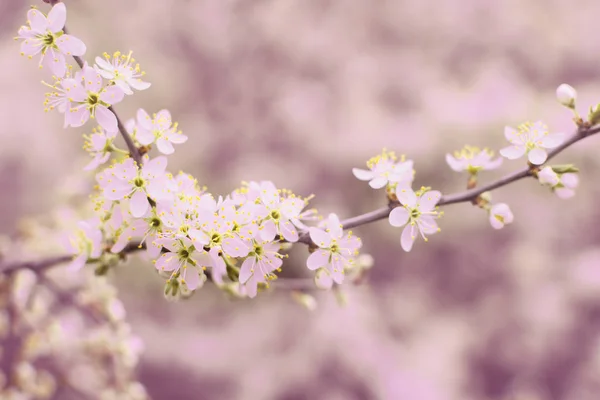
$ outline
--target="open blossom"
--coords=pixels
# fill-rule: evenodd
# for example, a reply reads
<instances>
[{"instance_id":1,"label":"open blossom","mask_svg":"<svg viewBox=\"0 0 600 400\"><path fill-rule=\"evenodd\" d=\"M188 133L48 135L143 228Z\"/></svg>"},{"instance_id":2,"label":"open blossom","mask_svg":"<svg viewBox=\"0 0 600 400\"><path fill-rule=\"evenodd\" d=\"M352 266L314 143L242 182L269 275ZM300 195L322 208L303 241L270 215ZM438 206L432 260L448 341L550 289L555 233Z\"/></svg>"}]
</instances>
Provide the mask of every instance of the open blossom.
<instances>
[{"instance_id":1,"label":"open blossom","mask_svg":"<svg viewBox=\"0 0 600 400\"><path fill-rule=\"evenodd\" d=\"M546 125L539 121L533 124L529 123L521 124L517 130L510 127L505 127L505 138L513 145L500 150L500 154L505 157L512 160L517 159L526 154L530 163L536 165L542 165L546 160L548 155L545 149L550 149L555 148L562 144L565 138L564 133L556 133L550 134Z\"/></svg>"},{"instance_id":2,"label":"open blossom","mask_svg":"<svg viewBox=\"0 0 600 400\"><path fill-rule=\"evenodd\" d=\"M495 229L499 229L503 228L507 224L513 223L514 217L508 205L504 203L497 203L492 206L489 212L489 219L491 226Z\"/></svg>"},{"instance_id":3,"label":"open blossom","mask_svg":"<svg viewBox=\"0 0 600 400\"><path fill-rule=\"evenodd\" d=\"M343 228L338 217L334 214L330 214L325 224L325 229L311 227L309 231L311 239L319 248L310 255L307 260L307 267L312 270L323 269L327 271L330 276L336 283L341 284L344 279L344 273L345 269L349 268L354 261L354 256L358 255L358 250L362 244L360 239L355 236L350 232L344 235Z\"/></svg>"},{"instance_id":4,"label":"open blossom","mask_svg":"<svg viewBox=\"0 0 600 400\"><path fill-rule=\"evenodd\" d=\"M272 182L264 181L259 184L255 182L251 182L250 187L253 191L259 193L260 203L253 206L251 211L257 218L262 220L259 229L261 239L265 241L273 241L276 236L281 235L287 242L296 242L299 236L298 231L286 213L284 207L286 205L280 195L280 191L275 186Z\"/></svg>"},{"instance_id":5,"label":"open blossom","mask_svg":"<svg viewBox=\"0 0 600 400\"><path fill-rule=\"evenodd\" d=\"M255 241L251 251L242 264L239 275L239 282L244 285L247 295L252 298L256 296L257 292L258 283L266 283L273 278L271 273L281 267L282 263L281 256L278 252L280 248L279 244L263 241Z\"/></svg>"},{"instance_id":6,"label":"open blossom","mask_svg":"<svg viewBox=\"0 0 600 400\"><path fill-rule=\"evenodd\" d=\"M155 201L163 200L170 197L170 186L165 171L167 165L167 161L165 157L161 156L145 162L141 168L138 168L134 160L130 158L126 159L123 163L114 165L109 168L103 173L99 174L97 178L103 191L105 198L112 201L121 200L127 197L130 197L130 210L132 215L137 218L144 216L150 207L148 197Z\"/></svg>"},{"instance_id":7,"label":"open blossom","mask_svg":"<svg viewBox=\"0 0 600 400\"><path fill-rule=\"evenodd\" d=\"M83 148L90 153L93 157L92 161L83 168L87 171L96 169L99 166L107 162L113 149L112 144L118 132L107 132L101 127L93 128L93 132L90 136L85 136L86 141Z\"/></svg>"},{"instance_id":8,"label":"open blossom","mask_svg":"<svg viewBox=\"0 0 600 400\"><path fill-rule=\"evenodd\" d=\"M369 185L376 190L382 188L387 185L396 183L402 186L410 186L414 177L413 162L403 158L398 162L395 153L384 150L381 154L370 159L367 163L369 170L365 170L353 167L352 171L356 178L363 181L369 181Z\"/></svg>"},{"instance_id":9,"label":"open blossom","mask_svg":"<svg viewBox=\"0 0 600 400\"><path fill-rule=\"evenodd\" d=\"M102 232L98 226L100 221L96 219L78 222L78 230L75 232L70 234L65 242L65 246L67 249L74 257L73 261L70 263L69 268L73 270L77 270L83 267L89 258L98 258L102 253Z\"/></svg>"},{"instance_id":10,"label":"open blossom","mask_svg":"<svg viewBox=\"0 0 600 400\"><path fill-rule=\"evenodd\" d=\"M418 234L422 236L425 241L427 241L426 235L434 234L440 230L435 219L439 218L441 215L436 206L441 198L441 193L438 191L426 191L422 188L417 194L410 188L397 187L396 194L401 206L395 208L390 212L389 219L390 224L395 227L405 226L401 236L401 246L406 252L410 251Z\"/></svg>"},{"instance_id":11,"label":"open blossom","mask_svg":"<svg viewBox=\"0 0 600 400\"><path fill-rule=\"evenodd\" d=\"M62 78L53 77L55 81L52 85L45 82L41 82L54 91L45 94L44 106L44 110L46 113L55 109L64 115L64 128L68 127L70 124L70 115L69 111L71 108L71 91L75 89L80 84L82 72L80 71L75 72L73 76L71 75L72 68L69 67L65 76Z\"/></svg>"},{"instance_id":12,"label":"open blossom","mask_svg":"<svg viewBox=\"0 0 600 400\"><path fill-rule=\"evenodd\" d=\"M85 54L86 50L85 44L77 38L70 35L64 34L63 30L66 20L66 8L63 2L55 4L47 16L36 9L30 9L27 14L29 26L23 26L19 29L17 39L24 39L21 45L21 54L31 57L41 53L40 66L45 66L51 70L54 75L60 78L64 77L67 69L67 65L65 55L81 56Z\"/></svg>"},{"instance_id":13,"label":"open blossom","mask_svg":"<svg viewBox=\"0 0 600 400\"><path fill-rule=\"evenodd\" d=\"M502 163L502 158L493 159L494 153L490 150L486 148L482 149L472 146L466 146L459 152L454 152L454 155L446 154L446 160L448 164L453 170L458 172L467 171L473 175L482 170L490 170L498 168Z\"/></svg>"},{"instance_id":14,"label":"open blossom","mask_svg":"<svg viewBox=\"0 0 600 400\"><path fill-rule=\"evenodd\" d=\"M83 84L79 83L69 91L70 95L71 107L69 110L68 122L71 126L76 127L82 126L88 121L90 117L96 118L99 125L108 132L116 132L118 129L117 119L114 113L108 109L111 105L118 103L124 99L124 92L117 86L104 86L102 78L94 68L84 65L82 73Z\"/></svg>"},{"instance_id":15,"label":"open blossom","mask_svg":"<svg viewBox=\"0 0 600 400\"><path fill-rule=\"evenodd\" d=\"M119 52L115 52L112 57L104 53L105 60L100 57L95 57L96 69L103 78L112 82L122 90L125 94L129 95L133 94L132 89L140 90L144 90L150 87L150 83L142 81L141 78L144 74L140 69L139 63L134 66L135 60L131 57L132 53L131 50L128 55L124 55Z\"/></svg>"},{"instance_id":16,"label":"open blossom","mask_svg":"<svg viewBox=\"0 0 600 400\"><path fill-rule=\"evenodd\" d=\"M176 281L190 291L194 291L203 284L206 278L196 259L200 254L194 247L191 241L185 238L174 240L164 240L160 243L167 251L156 260L155 266L159 271L168 272L172 272L170 279Z\"/></svg>"},{"instance_id":17,"label":"open blossom","mask_svg":"<svg viewBox=\"0 0 600 400\"><path fill-rule=\"evenodd\" d=\"M159 151L164 154L172 154L174 150L173 144L178 144L185 143L188 138L181 131L177 130L177 123L173 124L171 119L171 115L168 110L161 110L151 118L145 110L139 109L137 113L136 138L142 145L148 145L155 142Z\"/></svg>"}]
</instances>

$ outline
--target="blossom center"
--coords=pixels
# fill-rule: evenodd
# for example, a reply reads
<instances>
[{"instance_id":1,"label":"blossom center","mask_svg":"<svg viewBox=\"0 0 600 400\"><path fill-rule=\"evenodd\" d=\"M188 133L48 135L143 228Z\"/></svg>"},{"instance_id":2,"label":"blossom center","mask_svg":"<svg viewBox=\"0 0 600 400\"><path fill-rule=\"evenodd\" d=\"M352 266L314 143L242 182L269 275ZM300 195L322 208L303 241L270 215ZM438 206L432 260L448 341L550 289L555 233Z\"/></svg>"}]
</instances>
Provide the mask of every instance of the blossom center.
<instances>
[{"instance_id":1,"label":"blossom center","mask_svg":"<svg viewBox=\"0 0 600 400\"><path fill-rule=\"evenodd\" d=\"M222 240L222 236L220 234L215 232L211 236L211 245L218 245L220 244Z\"/></svg>"},{"instance_id":2,"label":"blossom center","mask_svg":"<svg viewBox=\"0 0 600 400\"><path fill-rule=\"evenodd\" d=\"M410 211L410 215L411 219L415 220L418 219L421 213L420 212L417 208L415 208Z\"/></svg>"},{"instance_id":3,"label":"blossom center","mask_svg":"<svg viewBox=\"0 0 600 400\"><path fill-rule=\"evenodd\" d=\"M149 223L149 224L152 228L156 228L160 227L161 223L160 219L158 218L152 218Z\"/></svg>"},{"instance_id":4,"label":"blossom center","mask_svg":"<svg viewBox=\"0 0 600 400\"><path fill-rule=\"evenodd\" d=\"M146 182L143 178L139 177L136 177L133 182L134 186L138 188L142 188L145 186Z\"/></svg>"},{"instance_id":5,"label":"blossom center","mask_svg":"<svg viewBox=\"0 0 600 400\"><path fill-rule=\"evenodd\" d=\"M274 220L279 220L281 217L281 213L277 210L272 210L270 213L270 217Z\"/></svg>"},{"instance_id":6,"label":"blossom center","mask_svg":"<svg viewBox=\"0 0 600 400\"><path fill-rule=\"evenodd\" d=\"M99 103L100 99L98 94L96 93L90 92L86 101L91 107L93 107Z\"/></svg>"},{"instance_id":7,"label":"blossom center","mask_svg":"<svg viewBox=\"0 0 600 400\"><path fill-rule=\"evenodd\" d=\"M41 38L42 42L43 43L45 47L49 47L55 44L55 38L53 34L49 32Z\"/></svg>"}]
</instances>

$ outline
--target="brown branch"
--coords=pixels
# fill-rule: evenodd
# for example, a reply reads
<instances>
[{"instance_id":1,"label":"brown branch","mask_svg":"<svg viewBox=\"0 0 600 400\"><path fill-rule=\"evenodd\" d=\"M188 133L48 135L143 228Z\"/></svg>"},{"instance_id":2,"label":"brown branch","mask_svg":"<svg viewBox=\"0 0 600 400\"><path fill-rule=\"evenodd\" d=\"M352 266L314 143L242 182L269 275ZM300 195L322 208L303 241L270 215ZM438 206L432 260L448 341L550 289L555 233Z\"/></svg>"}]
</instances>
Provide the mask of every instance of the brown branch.
<instances>
[{"instance_id":1,"label":"brown branch","mask_svg":"<svg viewBox=\"0 0 600 400\"><path fill-rule=\"evenodd\" d=\"M532 175L532 168L528 166L507 175L497 180L477 188L443 196L437 204L441 206L464 202L470 202L474 200L482 193L496 189L521 179ZM388 206L384 207L341 221L344 229L349 229L387 218L393 208L400 204L393 203ZM600 127L594 128L583 128L579 129L567 140L562 144L548 153L548 160L554 157L561 152L575 143L600 131ZM313 244L308 232L303 232L298 241L307 244Z\"/></svg>"}]
</instances>

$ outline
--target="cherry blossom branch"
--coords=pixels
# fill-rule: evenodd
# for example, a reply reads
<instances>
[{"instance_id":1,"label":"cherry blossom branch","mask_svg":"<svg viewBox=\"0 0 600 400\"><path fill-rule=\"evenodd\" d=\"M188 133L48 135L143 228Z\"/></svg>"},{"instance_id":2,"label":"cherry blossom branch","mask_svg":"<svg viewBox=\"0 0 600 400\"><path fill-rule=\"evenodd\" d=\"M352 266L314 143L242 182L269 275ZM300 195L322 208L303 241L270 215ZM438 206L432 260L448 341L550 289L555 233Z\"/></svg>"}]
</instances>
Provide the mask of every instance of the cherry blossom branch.
<instances>
[{"instance_id":1,"label":"cherry blossom branch","mask_svg":"<svg viewBox=\"0 0 600 400\"><path fill-rule=\"evenodd\" d=\"M472 201L485 192L493 190L532 175L535 168L528 166L480 187L457 193L442 196L439 205L447 205ZM20 269L29 269L35 271L43 270L72 260L72 255L62 255L39 260L18 262L0 262L0 273L10 274ZM396 204L392 203L390 205L341 221L344 229L350 229L387 218ZM594 128L581 128L561 145L548 153L548 160L552 158L575 143L587 137L600 132L600 127ZM306 282L292 281L283 282L276 286L286 289L294 290L307 288ZM125 255L140 250L139 245L129 244L120 254ZM307 231L300 236L298 241L305 244L314 245Z\"/></svg>"},{"instance_id":2,"label":"cherry blossom branch","mask_svg":"<svg viewBox=\"0 0 600 400\"><path fill-rule=\"evenodd\" d=\"M526 177L531 176L536 169L528 166L480 187L453 194L443 196L437 204L441 206L464 202L469 202L474 200L483 193L499 188ZM388 217L392 209L396 207L397 203L391 203L387 206L341 221L344 229L349 229L384 219ZM562 144L548 153L548 161L552 158L575 143L600 131L600 127L594 128L580 128L567 140ZM313 244L307 232L300 236L299 241L306 244Z\"/></svg>"}]
</instances>

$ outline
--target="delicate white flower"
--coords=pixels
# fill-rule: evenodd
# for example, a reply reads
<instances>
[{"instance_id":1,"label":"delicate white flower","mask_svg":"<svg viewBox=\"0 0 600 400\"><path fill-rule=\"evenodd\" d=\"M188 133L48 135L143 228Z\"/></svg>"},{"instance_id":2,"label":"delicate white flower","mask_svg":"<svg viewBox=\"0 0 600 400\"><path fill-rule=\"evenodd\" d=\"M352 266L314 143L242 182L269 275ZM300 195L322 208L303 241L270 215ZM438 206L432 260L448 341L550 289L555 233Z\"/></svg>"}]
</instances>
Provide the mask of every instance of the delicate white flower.
<instances>
[{"instance_id":1,"label":"delicate white flower","mask_svg":"<svg viewBox=\"0 0 600 400\"><path fill-rule=\"evenodd\" d=\"M420 190L418 194L411 189L397 187L396 194L401 206L395 208L390 212L389 221L392 226L398 227L405 226L401 236L401 246L407 252L411 250L414 242L419 232L426 242L427 240L426 234L434 234L440 230L435 219L440 217L441 215L436 206L441 198L441 193L438 191L430 191Z\"/></svg>"},{"instance_id":2,"label":"delicate white flower","mask_svg":"<svg viewBox=\"0 0 600 400\"><path fill-rule=\"evenodd\" d=\"M368 170L353 168L352 171L356 178L363 181L369 181L369 185L376 190L384 187L389 184L397 183L403 186L410 186L414 176L413 164L412 160L404 160L404 157L398 162L396 155L392 152L388 152L384 149L383 153L372 158L367 162Z\"/></svg>"},{"instance_id":3,"label":"delicate white flower","mask_svg":"<svg viewBox=\"0 0 600 400\"><path fill-rule=\"evenodd\" d=\"M514 217L508 205L504 203L497 203L491 207L490 212L489 218L491 226L496 229L500 229L504 227L504 226L513 222Z\"/></svg>"},{"instance_id":4,"label":"delicate white flower","mask_svg":"<svg viewBox=\"0 0 600 400\"><path fill-rule=\"evenodd\" d=\"M574 108L576 99L577 97L577 93L575 89L571 86L567 84L561 84L556 91L556 96L558 101L563 105L569 108Z\"/></svg>"},{"instance_id":5,"label":"delicate white flower","mask_svg":"<svg viewBox=\"0 0 600 400\"><path fill-rule=\"evenodd\" d=\"M502 163L503 159L499 157L493 160L494 152L486 148L482 149L472 146L466 146L459 152L454 152L454 155L446 154L446 160L449 166L456 172L468 171L469 173L474 174L482 170L490 170L498 168Z\"/></svg>"},{"instance_id":6,"label":"delicate white flower","mask_svg":"<svg viewBox=\"0 0 600 400\"><path fill-rule=\"evenodd\" d=\"M131 57L132 53L131 50L127 56L119 52L115 52L112 57L108 53L104 53L105 60L97 56L95 60L96 63L95 68L102 77L115 83L124 93L129 95L133 94L132 88L138 90L144 90L150 87L150 83L142 81L141 78L145 73L140 70L139 63L134 66L135 60Z\"/></svg>"},{"instance_id":7,"label":"delicate white flower","mask_svg":"<svg viewBox=\"0 0 600 400\"><path fill-rule=\"evenodd\" d=\"M505 127L505 138L513 145L500 150L500 154L505 157L512 160L517 159L527 153L530 164L541 165L546 161L548 155L545 149L555 148L561 145L566 137L563 133L549 134L547 126L540 121L533 124L529 123L522 124L518 127L518 131L510 127Z\"/></svg>"},{"instance_id":8,"label":"delicate white flower","mask_svg":"<svg viewBox=\"0 0 600 400\"><path fill-rule=\"evenodd\" d=\"M562 199L565 199L573 197L575 193L574 189L578 186L579 182L579 176L575 173L566 173L561 175L560 179L560 183L554 187L554 191L557 196Z\"/></svg>"},{"instance_id":9,"label":"delicate white flower","mask_svg":"<svg viewBox=\"0 0 600 400\"><path fill-rule=\"evenodd\" d=\"M358 254L358 250L362 244L360 239L355 236L350 232L344 235L343 228L336 214L330 214L325 224L325 230L319 228L311 227L309 231L311 239L319 248L310 255L307 260L307 267L312 270L323 268L330 274L333 281L339 284L343 282L345 269L351 266L354 261L354 256Z\"/></svg>"},{"instance_id":10,"label":"delicate white flower","mask_svg":"<svg viewBox=\"0 0 600 400\"><path fill-rule=\"evenodd\" d=\"M145 110L139 109L137 113L136 138L142 145L148 145L155 142L159 151L164 154L170 154L174 153L174 149L173 144L181 144L186 142L188 138L181 131L177 129L178 123L172 123L171 115L169 111L165 109L160 111L151 118Z\"/></svg>"}]
</instances>

